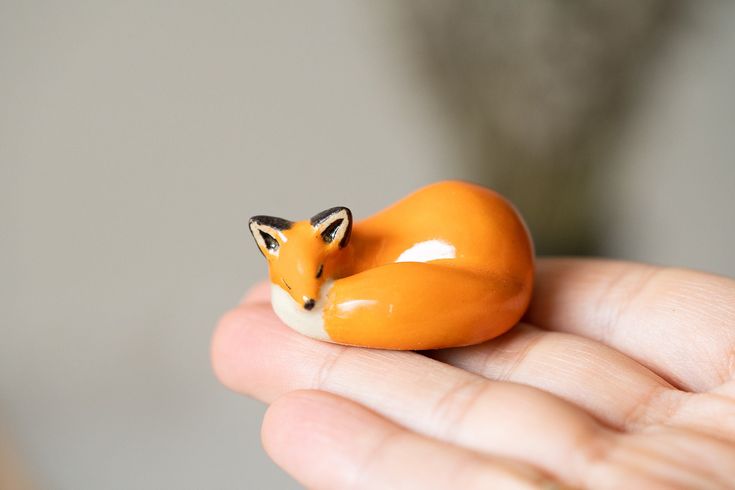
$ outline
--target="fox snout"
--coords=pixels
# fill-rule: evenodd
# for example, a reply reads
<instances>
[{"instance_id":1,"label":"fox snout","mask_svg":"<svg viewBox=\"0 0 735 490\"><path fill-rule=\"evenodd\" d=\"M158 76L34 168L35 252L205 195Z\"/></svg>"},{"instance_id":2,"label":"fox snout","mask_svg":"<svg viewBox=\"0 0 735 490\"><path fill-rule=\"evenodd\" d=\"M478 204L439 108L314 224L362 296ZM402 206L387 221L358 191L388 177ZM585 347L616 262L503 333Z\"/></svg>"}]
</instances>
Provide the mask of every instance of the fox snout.
<instances>
[{"instance_id":1,"label":"fox snout","mask_svg":"<svg viewBox=\"0 0 735 490\"><path fill-rule=\"evenodd\" d=\"M294 302L288 302L291 311L309 312L315 309L315 314L309 317L318 316L317 303L320 297L321 285L331 279L332 268L336 262L329 262L348 245L352 228L352 213L347 207L334 207L321 212L309 219L295 222L270 216L260 215L250 218L249 227L259 249L266 259L269 267L269 275L272 283L283 290Z\"/></svg>"}]
</instances>

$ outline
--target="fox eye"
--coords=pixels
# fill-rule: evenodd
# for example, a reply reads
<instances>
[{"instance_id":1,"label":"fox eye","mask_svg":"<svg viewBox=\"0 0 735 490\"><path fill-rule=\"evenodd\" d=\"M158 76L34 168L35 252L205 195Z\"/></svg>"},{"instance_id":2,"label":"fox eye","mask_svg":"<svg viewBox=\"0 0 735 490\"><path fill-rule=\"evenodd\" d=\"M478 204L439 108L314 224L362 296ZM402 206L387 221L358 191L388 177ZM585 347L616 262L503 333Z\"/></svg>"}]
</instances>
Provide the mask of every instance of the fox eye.
<instances>
[{"instance_id":1,"label":"fox eye","mask_svg":"<svg viewBox=\"0 0 735 490\"><path fill-rule=\"evenodd\" d=\"M323 264L319 264L321 265L319 267L316 274L316 278L318 279L322 276L323 270Z\"/></svg>"},{"instance_id":2,"label":"fox eye","mask_svg":"<svg viewBox=\"0 0 735 490\"><path fill-rule=\"evenodd\" d=\"M267 233L259 229L259 232L265 243L268 250L274 251L278 250L279 246L278 241L274 237Z\"/></svg>"}]
</instances>

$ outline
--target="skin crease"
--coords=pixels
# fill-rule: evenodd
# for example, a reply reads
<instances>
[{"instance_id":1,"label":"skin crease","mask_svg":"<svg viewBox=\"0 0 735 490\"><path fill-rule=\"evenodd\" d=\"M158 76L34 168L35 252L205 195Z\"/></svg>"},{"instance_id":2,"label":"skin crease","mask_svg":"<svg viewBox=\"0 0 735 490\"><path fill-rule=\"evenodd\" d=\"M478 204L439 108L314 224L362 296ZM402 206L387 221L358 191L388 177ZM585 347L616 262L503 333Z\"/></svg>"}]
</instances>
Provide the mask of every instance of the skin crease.
<instances>
[{"instance_id":1,"label":"skin crease","mask_svg":"<svg viewBox=\"0 0 735 490\"><path fill-rule=\"evenodd\" d=\"M364 220L354 223L348 243L342 248L338 239L326 244L320 237L326 226L313 226L308 220L294 223L290 228L269 233L280 243L276 254L260 248L268 262L271 283L287 290L297 305L305 304L310 298L317 299L325 279L334 279L325 302L323 314L324 327L331 341L342 344L401 350L432 349L476 344L501 334L518 322L530 301L533 279L533 248L527 228L513 206L500 195L483 187L459 181L443 181L420 189L386 209ZM420 244L428 243L451 249L451 258L396 263L400 257ZM321 266L324 273L316 277Z\"/></svg>"},{"instance_id":2,"label":"skin crease","mask_svg":"<svg viewBox=\"0 0 735 490\"><path fill-rule=\"evenodd\" d=\"M415 353L347 347L309 339L282 324L270 308L267 283L253 289L242 304L222 317L212 339L211 352L214 372L228 388L271 404L263 423L263 445L274 461L308 488L447 488L452 483L459 488L732 488L735 477L735 383L733 376L735 341L735 280L693 271L595 259L539 259L533 300L522 324L496 339L470 347L432 351L430 356Z\"/></svg>"}]
</instances>

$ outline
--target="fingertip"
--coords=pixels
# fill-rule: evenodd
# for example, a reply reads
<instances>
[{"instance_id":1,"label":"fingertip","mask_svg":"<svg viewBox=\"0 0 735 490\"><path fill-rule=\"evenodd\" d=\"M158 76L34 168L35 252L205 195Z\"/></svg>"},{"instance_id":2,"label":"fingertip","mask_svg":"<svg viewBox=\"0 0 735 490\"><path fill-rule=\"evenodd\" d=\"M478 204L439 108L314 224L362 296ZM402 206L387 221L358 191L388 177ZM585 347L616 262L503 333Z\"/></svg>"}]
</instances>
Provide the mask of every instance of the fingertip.
<instances>
[{"instance_id":1,"label":"fingertip","mask_svg":"<svg viewBox=\"0 0 735 490\"><path fill-rule=\"evenodd\" d=\"M243 305L268 302L270 298L271 284L267 281L261 281L250 287L239 303Z\"/></svg>"},{"instance_id":2,"label":"fingertip","mask_svg":"<svg viewBox=\"0 0 735 490\"><path fill-rule=\"evenodd\" d=\"M359 424L359 414L354 413L353 403L335 395L315 390L298 390L286 394L280 397L270 405L264 417L261 429L261 440L264 449L277 465L306 485L319 487L330 486L343 481L351 459L346 456L344 446L345 434L354 434L355 426Z\"/></svg>"},{"instance_id":3,"label":"fingertip","mask_svg":"<svg viewBox=\"0 0 735 490\"><path fill-rule=\"evenodd\" d=\"M303 400L303 395L298 391L288 393L278 398L270 404L264 415L261 427L261 442L265 451L272 459L278 463L281 450L286 449L291 446L290 441L302 439L295 433L292 421L298 420L300 413L298 413Z\"/></svg>"},{"instance_id":4,"label":"fingertip","mask_svg":"<svg viewBox=\"0 0 735 490\"><path fill-rule=\"evenodd\" d=\"M234 391L243 392L248 383L243 383L243 379L250 377L257 368L252 361L252 357L249 353L258 348L260 336L257 331L258 328L267 328L279 322L268 306L251 305L238 307L224 314L220 319L213 333L210 348L210 359L213 371L217 379L225 386Z\"/></svg>"},{"instance_id":5,"label":"fingertip","mask_svg":"<svg viewBox=\"0 0 735 490\"><path fill-rule=\"evenodd\" d=\"M314 408L319 402L319 393L308 390L296 390L282 395L270 404L264 416L261 429L261 437L264 449L272 457L282 450L293 446L294 441L304 442L304 436L308 437L308 432L303 434L305 428L318 429L318 411Z\"/></svg>"},{"instance_id":6,"label":"fingertip","mask_svg":"<svg viewBox=\"0 0 735 490\"><path fill-rule=\"evenodd\" d=\"M269 302L270 287L268 281L262 281L251 286L241 300L239 306L230 310L220 317L212 336L210 344L210 360L213 371L217 379L224 385L233 390L238 390L239 384L236 374L239 370L240 360L243 353L243 342L247 342L247 338L253 338L246 333L250 328L265 321L273 321L272 311L269 306L266 309L265 304Z\"/></svg>"},{"instance_id":7,"label":"fingertip","mask_svg":"<svg viewBox=\"0 0 735 490\"><path fill-rule=\"evenodd\" d=\"M233 389L231 376L232 372L232 368L233 348L234 344L233 339L237 337L237 326L241 313L238 309L233 309L224 314L217 323L210 342L210 360L213 372L218 380L228 388Z\"/></svg>"}]
</instances>

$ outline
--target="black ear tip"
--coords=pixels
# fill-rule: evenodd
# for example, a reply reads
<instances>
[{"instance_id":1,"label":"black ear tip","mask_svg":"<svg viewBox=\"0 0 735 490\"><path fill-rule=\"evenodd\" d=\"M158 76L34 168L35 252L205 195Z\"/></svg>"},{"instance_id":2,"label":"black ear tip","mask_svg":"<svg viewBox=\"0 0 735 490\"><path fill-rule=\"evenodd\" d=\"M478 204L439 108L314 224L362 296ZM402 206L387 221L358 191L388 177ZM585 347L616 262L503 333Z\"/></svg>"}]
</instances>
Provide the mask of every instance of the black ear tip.
<instances>
[{"instance_id":1,"label":"black ear tip","mask_svg":"<svg viewBox=\"0 0 735 490\"><path fill-rule=\"evenodd\" d=\"M257 216L253 216L249 218L248 223L248 227L252 233L253 231L254 233L254 229L260 224L259 217Z\"/></svg>"},{"instance_id":2,"label":"black ear tip","mask_svg":"<svg viewBox=\"0 0 735 490\"><path fill-rule=\"evenodd\" d=\"M352 213L350 209L344 206L337 206L325 210L313 216L310 220L311 225L316 226L320 223L329 218L335 214L344 211L347 215L348 221L352 222Z\"/></svg>"},{"instance_id":3,"label":"black ear tip","mask_svg":"<svg viewBox=\"0 0 735 490\"><path fill-rule=\"evenodd\" d=\"M254 224L270 227L281 231L290 229L294 223L290 221L285 219L269 216L261 215L252 216L249 220L249 225L251 226Z\"/></svg>"}]
</instances>

